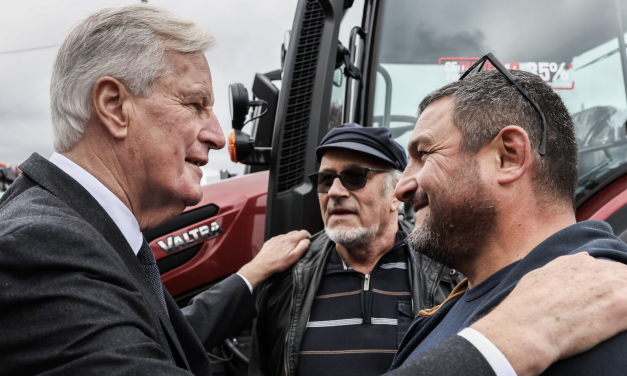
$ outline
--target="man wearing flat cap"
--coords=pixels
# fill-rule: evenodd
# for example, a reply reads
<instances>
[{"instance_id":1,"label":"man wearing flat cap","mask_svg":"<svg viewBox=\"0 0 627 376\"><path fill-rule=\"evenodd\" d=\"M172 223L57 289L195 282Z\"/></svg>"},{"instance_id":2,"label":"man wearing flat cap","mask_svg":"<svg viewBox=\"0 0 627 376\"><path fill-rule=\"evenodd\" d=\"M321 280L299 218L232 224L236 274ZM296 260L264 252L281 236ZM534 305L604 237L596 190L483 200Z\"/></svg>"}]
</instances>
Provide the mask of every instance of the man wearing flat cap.
<instances>
[{"instance_id":1,"label":"man wearing flat cap","mask_svg":"<svg viewBox=\"0 0 627 376\"><path fill-rule=\"evenodd\" d=\"M268 281L258 291L259 314L256 322L250 372L261 375L285 375L285 358L293 361L300 375L340 374L345 375L380 375L386 372L411 321L418 311L443 302L461 278L457 272L409 250L406 239L412 225L398 218L401 202L394 197L394 188L407 164L404 149L392 139L389 128L367 128L354 124L344 124L327 134L315 152L320 162L320 171L309 176L317 190L325 229L312 237L309 249L291 271ZM285 341L287 332L292 326L294 334ZM293 296L294 285L299 287Z\"/></svg>"}]
</instances>

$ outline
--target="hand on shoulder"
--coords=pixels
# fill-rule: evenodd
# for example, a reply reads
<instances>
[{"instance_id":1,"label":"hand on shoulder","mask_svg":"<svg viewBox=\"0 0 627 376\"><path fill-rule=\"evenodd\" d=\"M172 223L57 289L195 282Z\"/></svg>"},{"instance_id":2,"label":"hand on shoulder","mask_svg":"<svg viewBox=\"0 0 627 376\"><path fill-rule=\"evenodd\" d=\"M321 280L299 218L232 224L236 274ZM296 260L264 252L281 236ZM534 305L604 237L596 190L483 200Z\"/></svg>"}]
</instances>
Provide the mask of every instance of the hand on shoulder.
<instances>
[{"instance_id":1,"label":"hand on shoulder","mask_svg":"<svg viewBox=\"0 0 627 376\"><path fill-rule=\"evenodd\" d=\"M250 283L254 287L274 273L281 272L287 269L300 259L311 243L308 238L311 236L305 229L298 231L293 231L286 234L277 236L272 238L266 242L257 256L252 261L241 268L238 273L244 276Z\"/></svg>"}]
</instances>

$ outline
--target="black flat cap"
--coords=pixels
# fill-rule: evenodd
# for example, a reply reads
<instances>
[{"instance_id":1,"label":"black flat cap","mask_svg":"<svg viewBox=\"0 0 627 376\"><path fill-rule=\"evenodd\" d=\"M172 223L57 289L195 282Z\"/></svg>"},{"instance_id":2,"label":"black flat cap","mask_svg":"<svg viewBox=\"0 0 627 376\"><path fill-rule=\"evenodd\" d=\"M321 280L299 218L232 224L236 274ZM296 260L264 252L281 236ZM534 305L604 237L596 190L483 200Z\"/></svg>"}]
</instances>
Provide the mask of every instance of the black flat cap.
<instances>
[{"instance_id":1,"label":"black flat cap","mask_svg":"<svg viewBox=\"0 0 627 376\"><path fill-rule=\"evenodd\" d=\"M348 123L339 126L331 130L323 139L320 145L316 150L316 155L319 161L327 149L334 148L352 150L371 155L392 165L398 170L403 171L406 167L408 163L405 151L401 145L392 139L390 129L386 127L366 127L353 123Z\"/></svg>"}]
</instances>

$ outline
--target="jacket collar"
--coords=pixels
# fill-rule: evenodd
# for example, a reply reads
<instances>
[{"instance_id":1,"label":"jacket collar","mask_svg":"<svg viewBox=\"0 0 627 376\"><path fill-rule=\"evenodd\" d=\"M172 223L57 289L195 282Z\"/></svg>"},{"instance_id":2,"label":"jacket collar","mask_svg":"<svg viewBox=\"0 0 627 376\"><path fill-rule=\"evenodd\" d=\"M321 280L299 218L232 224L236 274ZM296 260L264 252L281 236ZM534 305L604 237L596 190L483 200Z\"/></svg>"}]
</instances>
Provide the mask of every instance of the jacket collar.
<instances>
[{"instance_id":1,"label":"jacket collar","mask_svg":"<svg viewBox=\"0 0 627 376\"><path fill-rule=\"evenodd\" d=\"M73 161L61 154L54 152L49 161L55 165L83 187L101 206L106 211L108 215L116 224L124 236L136 255L137 255L141 247L143 238L136 218L126 205L95 177Z\"/></svg>"},{"instance_id":2,"label":"jacket collar","mask_svg":"<svg viewBox=\"0 0 627 376\"><path fill-rule=\"evenodd\" d=\"M387 261L390 257L394 257L400 253L404 253L405 249L403 249L406 244L407 234L404 230L399 229L396 234L395 239L395 244L384 254L380 258L376 264L375 269ZM351 269L340 256L334 243L330 241L328 244L330 253L326 262L326 266L325 268L327 272L332 271L346 270Z\"/></svg>"}]
</instances>

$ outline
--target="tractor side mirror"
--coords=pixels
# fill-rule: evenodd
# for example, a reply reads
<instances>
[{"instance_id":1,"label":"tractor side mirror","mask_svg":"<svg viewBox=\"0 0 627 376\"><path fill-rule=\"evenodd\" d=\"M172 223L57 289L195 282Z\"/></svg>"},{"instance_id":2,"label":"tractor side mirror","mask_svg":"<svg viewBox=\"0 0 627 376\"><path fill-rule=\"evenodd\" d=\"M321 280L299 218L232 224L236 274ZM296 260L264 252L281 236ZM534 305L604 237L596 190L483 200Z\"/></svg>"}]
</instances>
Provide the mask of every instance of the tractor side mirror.
<instances>
[{"instance_id":1,"label":"tractor side mirror","mask_svg":"<svg viewBox=\"0 0 627 376\"><path fill-rule=\"evenodd\" d=\"M241 130L244 124L250 108L250 102L248 96L248 92L242 83L234 83L229 85L228 91L230 111L233 129Z\"/></svg>"},{"instance_id":2,"label":"tractor side mirror","mask_svg":"<svg viewBox=\"0 0 627 376\"><path fill-rule=\"evenodd\" d=\"M271 148L255 147L253 138L249 135L241 130L245 124L264 115L268 111L269 105L263 100L249 100L247 89L240 83L234 83L229 85L229 102L233 129L230 131L228 139L229 145L229 153L232 161L236 163L239 162L248 165L269 165ZM265 106L265 110L262 110L258 116L252 118L247 121L246 118L251 107L257 107L259 106Z\"/></svg>"}]
</instances>

